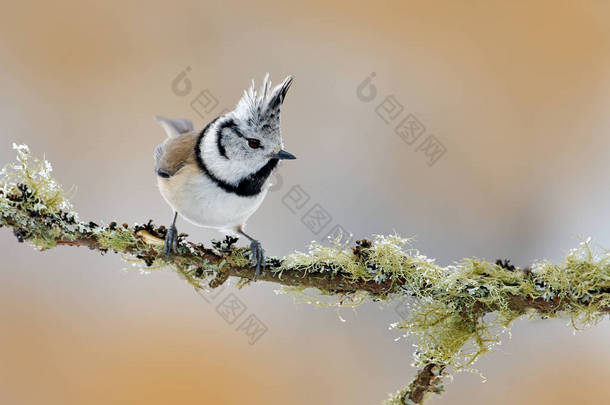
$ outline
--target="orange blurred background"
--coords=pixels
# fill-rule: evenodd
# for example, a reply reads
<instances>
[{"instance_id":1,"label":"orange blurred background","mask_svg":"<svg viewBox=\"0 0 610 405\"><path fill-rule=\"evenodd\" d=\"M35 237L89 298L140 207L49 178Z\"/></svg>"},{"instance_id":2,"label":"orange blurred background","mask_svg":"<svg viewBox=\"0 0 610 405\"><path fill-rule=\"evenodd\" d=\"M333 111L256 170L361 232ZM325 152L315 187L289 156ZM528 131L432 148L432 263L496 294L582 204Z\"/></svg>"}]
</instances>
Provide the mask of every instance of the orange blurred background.
<instances>
[{"instance_id":1,"label":"orange blurred background","mask_svg":"<svg viewBox=\"0 0 610 405\"><path fill-rule=\"evenodd\" d=\"M304 248L313 239L320 240L337 224L360 238L376 233L416 236L415 247L444 265L471 255L491 259L507 257L521 267L541 258L558 260L583 237L590 236L601 246L610 247L609 208L610 132L610 3L602 1L570 2L560 1L508 2L476 1L389 1L361 4L344 1L314 1L306 3L209 1L135 2L106 1L4 2L0 16L0 163L13 160L12 142L25 143L54 164L56 176L64 186L77 185L72 199L83 220L170 223L171 213L156 190L151 151L165 137L153 115L190 118L201 128L224 108L232 108L251 79L261 80L267 71L276 83L291 73L296 79L284 105L282 126L286 148L300 158L281 167L276 186L247 227L273 256ZM372 404L409 382L412 347L387 326L398 319L392 305L367 304L354 311L315 308L274 293L278 286L265 283L240 290L231 287L221 294L235 294L269 329L254 345L215 311L219 301L206 302L173 273L140 274L114 255L101 257L84 249L60 248L39 254L17 243L9 231L1 229L0 316L0 404L82 404L137 403L160 404ZM477 375L459 373L436 404L603 404L609 397L610 326L607 321L574 335L566 320L529 320L516 322L510 339L476 364L489 379L484 385ZM410 113L425 127L425 133L411 146L394 132L397 122ZM316 203L333 218L325 229L313 233L301 219ZM296 185L311 197L303 211L293 213L282 202ZM400 116L387 125L377 112L387 95L404 107ZM433 165L417 144L432 134L445 151ZM210 112L195 111L191 104L204 89L219 102ZM373 72L377 98L363 102L356 89ZM203 242L221 236L180 222L178 229ZM171 84L182 71L192 87L179 96Z\"/></svg>"}]
</instances>

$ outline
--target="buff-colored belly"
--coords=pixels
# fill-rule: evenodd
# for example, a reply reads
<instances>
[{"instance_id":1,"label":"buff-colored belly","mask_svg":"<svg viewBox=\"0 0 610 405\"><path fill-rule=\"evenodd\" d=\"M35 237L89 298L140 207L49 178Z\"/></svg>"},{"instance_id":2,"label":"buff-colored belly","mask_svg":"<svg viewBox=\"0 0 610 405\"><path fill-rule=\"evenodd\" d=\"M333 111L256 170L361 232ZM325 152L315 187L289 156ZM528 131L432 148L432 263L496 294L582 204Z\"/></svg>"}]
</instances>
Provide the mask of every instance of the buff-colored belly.
<instances>
[{"instance_id":1,"label":"buff-colored belly","mask_svg":"<svg viewBox=\"0 0 610 405\"><path fill-rule=\"evenodd\" d=\"M192 166L186 166L169 179L158 178L158 184L161 194L171 207L187 220L195 225L226 230L234 229L245 222L256 210L262 202L267 192L266 187L258 196L248 197L242 197L226 192L219 187L196 167Z\"/></svg>"}]
</instances>

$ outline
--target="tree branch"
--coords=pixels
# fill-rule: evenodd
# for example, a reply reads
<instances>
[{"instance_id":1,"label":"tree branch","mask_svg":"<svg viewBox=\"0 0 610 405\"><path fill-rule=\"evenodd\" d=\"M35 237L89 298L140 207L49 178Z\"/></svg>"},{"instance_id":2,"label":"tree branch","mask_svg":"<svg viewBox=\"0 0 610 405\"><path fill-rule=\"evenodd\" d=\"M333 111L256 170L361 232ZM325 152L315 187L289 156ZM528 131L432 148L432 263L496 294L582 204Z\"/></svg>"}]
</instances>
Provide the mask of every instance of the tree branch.
<instances>
[{"instance_id":1,"label":"tree branch","mask_svg":"<svg viewBox=\"0 0 610 405\"><path fill-rule=\"evenodd\" d=\"M415 404L419 404L423 403L426 395L430 393L435 393L440 394L443 389L441 385L444 367L434 364L429 364L419 370L416 376L407 389L401 398L401 402L405 405Z\"/></svg>"},{"instance_id":2,"label":"tree branch","mask_svg":"<svg viewBox=\"0 0 610 405\"><path fill-rule=\"evenodd\" d=\"M413 249L405 250L406 240L395 236L377 236L373 241L361 240L350 248L337 242L331 247L313 246L308 253L294 253L281 258L268 258L259 280L275 283L298 290L313 288L320 294L337 297L337 306L347 301L362 302L362 298L400 301L406 308L396 307L402 321L393 325L418 339L414 363L421 368L409 386L392 397L387 404L422 404L430 393L442 391L442 379L448 368L468 370L479 355L491 349L498 340L497 327L508 327L510 322L529 311L544 317L568 316L576 323L591 324L610 313L610 256L596 257L586 243L572 251L562 263L537 262L523 272L506 262L492 263L476 259L468 259L454 266L442 267ZM152 223L130 226L113 222L105 226L79 221L55 180L50 177L50 164L33 159L26 147L17 147L19 164L6 167L0 174L0 226L11 227L19 242L28 241L43 250L59 246L83 246L102 253L113 252L134 256L147 266L166 266L174 270L196 288L217 288L230 277L238 277L243 285L253 281L255 270L251 265L249 249L235 247L237 239L228 237L223 241L213 241L210 247L188 241L180 234L177 250L166 263L161 252L167 228ZM495 314L491 321L484 315Z\"/></svg>"}]
</instances>

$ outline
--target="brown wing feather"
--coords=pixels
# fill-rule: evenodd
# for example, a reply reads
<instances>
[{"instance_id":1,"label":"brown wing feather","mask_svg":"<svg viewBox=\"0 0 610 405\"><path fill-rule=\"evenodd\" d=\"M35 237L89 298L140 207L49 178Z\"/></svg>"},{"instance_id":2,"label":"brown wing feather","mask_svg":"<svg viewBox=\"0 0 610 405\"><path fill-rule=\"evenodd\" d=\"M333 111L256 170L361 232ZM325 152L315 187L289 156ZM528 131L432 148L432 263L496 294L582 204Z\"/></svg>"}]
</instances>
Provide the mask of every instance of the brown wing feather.
<instances>
[{"instance_id":1,"label":"brown wing feather","mask_svg":"<svg viewBox=\"0 0 610 405\"><path fill-rule=\"evenodd\" d=\"M163 143L157 146L154 154L155 166L155 170L161 177L171 177L179 170L186 165L191 164L196 164L195 154L194 149L199 135L195 132L179 135L181 136L167 138Z\"/></svg>"}]
</instances>

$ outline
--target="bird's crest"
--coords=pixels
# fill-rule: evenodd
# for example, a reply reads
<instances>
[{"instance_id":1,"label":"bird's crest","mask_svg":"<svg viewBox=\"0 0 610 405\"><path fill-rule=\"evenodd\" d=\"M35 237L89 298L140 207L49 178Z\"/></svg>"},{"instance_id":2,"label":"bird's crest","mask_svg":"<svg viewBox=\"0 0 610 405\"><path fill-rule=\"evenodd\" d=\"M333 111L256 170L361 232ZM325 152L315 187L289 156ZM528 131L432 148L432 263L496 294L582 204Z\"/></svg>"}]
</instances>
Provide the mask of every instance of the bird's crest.
<instances>
[{"instance_id":1,"label":"bird's crest","mask_svg":"<svg viewBox=\"0 0 610 405\"><path fill-rule=\"evenodd\" d=\"M267 73L262 84L261 88L257 91L253 80L250 88L244 92L244 94L238 103L234 111L236 116L247 121L248 125L263 132L273 132L279 129L280 119L280 108L284 100L286 94L293 80L292 76L286 77L283 82L272 89L272 84Z\"/></svg>"}]
</instances>

